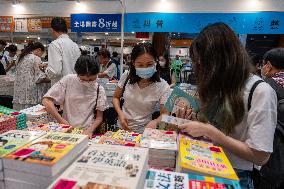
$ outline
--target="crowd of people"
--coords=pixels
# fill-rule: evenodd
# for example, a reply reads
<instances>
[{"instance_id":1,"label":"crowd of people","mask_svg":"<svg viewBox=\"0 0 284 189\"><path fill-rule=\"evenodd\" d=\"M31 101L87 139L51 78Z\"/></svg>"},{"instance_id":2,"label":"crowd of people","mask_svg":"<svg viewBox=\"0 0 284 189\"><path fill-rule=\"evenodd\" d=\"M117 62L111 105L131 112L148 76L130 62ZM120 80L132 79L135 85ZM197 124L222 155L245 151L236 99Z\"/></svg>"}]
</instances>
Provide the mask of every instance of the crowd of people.
<instances>
[{"instance_id":1,"label":"crowd of people","mask_svg":"<svg viewBox=\"0 0 284 189\"><path fill-rule=\"evenodd\" d=\"M81 52L77 44L68 37L66 21L61 18L54 18L51 23L52 33L56 39L49 45L48 54L48 66L42 70L40 58L45 50L43 45L38 42L30 44L16 57L17 47L13 45L8 46L6 55L2 53L7 43L0 41L1 62L0 67L1 74L15 74L14 109L21 109L29 107L42 102L48 112L60 123L67 124L84 129L84 133L91 136L103 121L103 112L108 110L108 105L104 87L98 84L97 79L102 78L119 80L112 102L118 117L117 124L119 128L140 133L146 128L156 128L160 122L162 114L171 115L164 106L171 91L171 86L177 83L181 62L178 57L171 64L167 54L157 55L151 44L141 43L134 47L131 54L131 63L128 70L123 73L121 79L117 64L120 60L112 59L110 52L106 49L99 50L96 59ZM284 101L284 48L278 48L270 50L264 55L261 67L261 74L262 78L254 74L250 57L234 32L230 27L222 23L218 23L206 26L194 40L190 48L190 54L195 75L197 90L202 105L200 112L193 112L191 108L180 109L176 116L193 121L178 127L181 131L195 137L205 137L224 147L228 156L240 178L241 185L246 188L269 186L280 186L284 176L273 182L264 174L268 164L274 155L283 140L276 144L275 140L284 135ZM259 183L251 174L258 167L258 174ZM157 111L161 112L155 119L152 115ZM58 107L63 108L63 114L59 114Z\"/></svg>"}]
</instances>

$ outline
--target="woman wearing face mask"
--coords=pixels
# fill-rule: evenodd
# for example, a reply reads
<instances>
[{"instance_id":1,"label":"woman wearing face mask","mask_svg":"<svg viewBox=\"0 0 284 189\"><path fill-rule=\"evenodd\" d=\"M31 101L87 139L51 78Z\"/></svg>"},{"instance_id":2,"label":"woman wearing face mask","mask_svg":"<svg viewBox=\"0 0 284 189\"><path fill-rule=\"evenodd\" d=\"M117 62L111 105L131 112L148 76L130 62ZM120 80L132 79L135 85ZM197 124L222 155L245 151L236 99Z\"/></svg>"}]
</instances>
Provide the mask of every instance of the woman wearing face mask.
<instances>
[{"instance_id":1,"label":"woman wearing face mask","mask_svg":"<svg viewBox=\"0 0 284 189\"><path fill-rule=\"evenodd\" d=\"M50 86L49 82L50 82L46 75L41 71L39 66L41 62L40 56L41 57L44 51L44 47L41 43L37 42L30 42L25 48L20 55L17 63L16 64L16 72L14 86L13 108L17 110L21 110L35 105L41 103L42 97L46 93Z\"/></svg>"},{"instance_id":2,"label":"woman wearing face mask","mask_svg":"<svg viewBox=\"0 0 284 189\"><path fill-rule=\"evenodd\" d=\"M150 44L138 44L132 51L131 55L131 59L130 72L126 71L122 76L119 82L113 98L113 105L119 116L118 124L120 128L140 133L143 133L145 127L155 128L159 122L161 117L160 117L152 121L152 115L155 111L156 104L160 104L160 108L161 116L163 113L167 113L163 105L169 90L169 85L164 80L160 78L159 74L156 69L156 55L153 48ZM122 96L124 99L124 104L121 110L120 103L120 99Z\"/></svg>"},{"instance_id":3,"label":"woman wearing face mask","mask_svg":"<svg viewBox=\"0 0 284 189\"><path fill-rule=\"evenodd\" d=\"M100 70L98 65L92 57L85 55L80 56L75 65L75 70L77 74L71 74L64 77L54 85L52 87L47 93L44 97L42 102L46 109L59 123L66 124L83 129L85 134L91 136L94 130L101 124L103 117L103 112L107 107L107 102L105 92L103 87L96 82L97 76ZM59 105L63 104L63 117L61 117L56 108L54 104L55 103Z\"/></svg>"},{"instance_id":4,"label":"woman wearing face mask","mask_svg":"<svg viewBox=\"0 0 284 189\"><path fill-rule=\"evenodd\" d=\"M166 81L169 85L172 83L171 80L170 68L169 64L169 60L167 54L166 54L159 56L159 63L160 77Z\"/></svg>"}]
</instances>

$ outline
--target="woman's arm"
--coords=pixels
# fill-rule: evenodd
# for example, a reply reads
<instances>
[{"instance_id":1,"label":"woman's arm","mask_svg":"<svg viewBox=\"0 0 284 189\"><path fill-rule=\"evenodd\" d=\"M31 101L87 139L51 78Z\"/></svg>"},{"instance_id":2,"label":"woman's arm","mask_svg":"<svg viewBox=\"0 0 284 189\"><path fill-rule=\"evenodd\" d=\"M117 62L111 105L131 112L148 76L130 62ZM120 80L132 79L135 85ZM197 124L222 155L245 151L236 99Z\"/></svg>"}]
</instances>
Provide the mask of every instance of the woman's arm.
<instances>
[{"instance_id":1,"label":"woman's arm","mask_svg":"<svg viewBox=\"0 0 284 189\"><path fill-rule=\"evenodd\" d=\"M197 121L190 121L190 122L184 125L179 126L182 132L188 133L189 134L194 137L197 137L204 136L211 139L213 142L218 144L222 146L237 156L253 163L260 166L264 165L268 160L270 156L270 153L262 151L259 151L249 147L245 142L242 142L233 138L229 136L227 136L222 132L213 126L209 124L202 123Z\"/></svg>"},{"instance_id":2,"label":"woman's arm","mask_svg":"<svg viewBox=\"0 0 284 189\"><path fill-rule=\"evenodd\" d=\"M113 102L114 109L115 109L118 114L119 119L122 127L124 128L122 129L129 130L128 123L128 121L126 117L125 116L125 115L120 107L120 99L122 95L122 90L124 90L119 87L117 87L114 94L112 102Z\"/></svg>"},{"instance_id":3,"label":"woman's arm","mask_svg":"<svg viewBox=\"0 0 284 189\"><path fill-rule=\"evenodd\" d=\"M62 118L60 114L59 115L58 111L53 102L53 99L48 97L44 97L46 98L43 98L42 103L45 107L46 111L52 115L58 122L58 123L62 124L66 124L69 125L69 124L66 120Z\"/></svg>"},{"instance_id":4,"label":"woman's arm","mask_svg":"<svg viewBox=\"0 0 284 189\"><path fill-rule=\"evenodd\" d=\"M93 133L98 126L102 123L103 119L103 111L101 111L97 110L96 117L95 121L86 129L83 133L89 136L89 138L91 138L93 134Z\"/></svg>"},{"instance_id":5,"label":"woman's arm","mask_svg":"<svg viewBox=\"0 0 284 189\"><path fill-rule=\"evenodd\" d=\"M160 104L160 116L157 118L148 123L146 127L148 128L152 128L155 129L159 123L160 123L162 119L162 115L164 114L166 115L170 115L170 111L169 113L164 106L165 105Z\"/></svg>"}]
</instances>

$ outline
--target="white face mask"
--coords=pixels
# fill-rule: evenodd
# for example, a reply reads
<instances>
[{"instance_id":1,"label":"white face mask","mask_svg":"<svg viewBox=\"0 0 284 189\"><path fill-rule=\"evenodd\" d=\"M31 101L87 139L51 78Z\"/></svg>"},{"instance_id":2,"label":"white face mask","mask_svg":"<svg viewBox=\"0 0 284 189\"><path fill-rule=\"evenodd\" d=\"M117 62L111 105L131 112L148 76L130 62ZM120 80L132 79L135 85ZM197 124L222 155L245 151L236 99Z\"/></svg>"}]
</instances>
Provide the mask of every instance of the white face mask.
<instances>
[{"instance_id":1,"label":"white face mask","mask_svg":"<svg viewBox=\"0 0 284 189\"><path fill-rule=\"evenodd\" d=\"M166 63L165 61L159 61L159 63L161 67L165 67Z\"/></svg>"}]
</instances>

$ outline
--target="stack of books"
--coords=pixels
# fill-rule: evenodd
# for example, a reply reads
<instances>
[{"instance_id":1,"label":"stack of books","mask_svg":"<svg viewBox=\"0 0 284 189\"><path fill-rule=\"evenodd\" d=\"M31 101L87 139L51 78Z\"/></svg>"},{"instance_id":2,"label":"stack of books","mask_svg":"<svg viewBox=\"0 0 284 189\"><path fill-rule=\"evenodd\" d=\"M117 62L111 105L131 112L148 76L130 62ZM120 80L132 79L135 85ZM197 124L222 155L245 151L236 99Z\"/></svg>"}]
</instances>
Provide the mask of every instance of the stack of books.
<instances>
[{"instance_id":1,"label":"stack of books","mask_svg":"<svg viewBox=\"0 0 284 189\"><path fill-rule=\"evenodd\" d=\"M159 189L163 188L174 189L241 189L240 185L238 181L220 178L214 177L201 176L190 174L181 173L165 171L154 169L150 169L147 173L144 189Z\"/></svg>"},{"instance_id":2,"label":"stack of books","mask_svg":"<svg viewBox=\"0 0 284 189\"><path fill-rule=\"evenodd\" d=\"M146 175L148 168L147 161L148 163L148 149L144 148L117 146L103 145L97 144L93 144L48 188L51 189L66 189L89 188L97 188L122 189L139 189L143 188L145 181Z\"/></svg>"},{"instance_id":3,"label":"stack of books","mask_svg":"<svg viewBox=\"0 0 284 189\"><path fill-rule=\"evenodd\" d=\"M14 109L7 108L3 106L0 106L0 113L1 113L15 117L16 121L16 129L19 130L25 129L27 127L26 122L26 114L18 112L17 110L12 110Z\"/></svg>"},{"instance_id":4,"label":"stack of books","mask_svg":"<svg viewBox=\"0 0 284 189\"><path fill-rule=\"evenodd\" d=\"M224 152L222 148L217 146L214 146L210 143L205 141L192 139L189 137L181 137L179 143L179 154L177 167L177 171L187 173L204 176L211 176L234 180L239 180L232 166Z\"/></svg>"},{"instance_id":5,"label":"stack of books","mask_svg":"<svg viewBox=\"0 0 284 189\"><path fill-rule=\"evenodd\" d=\"M9 131L0 135L0 180L0 189L3 184L4 186L4 175L3 162L2 158L7 155L15 151L21 147L34 140L42 136L44 134L42 133L36 132L32 132L20 130L13 130Z\"/></svg>"},{"instance_id":6,"label":"stack of books","mask_svg":"<svg viewBox=\"0 0 284 189\"><path fill-rule=\"evenodd\" d=\"M63 124L56 123L52 122L44 124L41 124L39 125L32 122L30 122L29 121L27 130L34 131L34 130L38 131L51 132L61 132L66 133L72 129L72 126Z\"/></svg>"},{"instance_id":7,"label":"stack of books","mask_svg":"<svg viewBox=\"0 0 284 189\"><path fill-rule=\"evenodd\" d=\"M88 145L88 137L85 135L79 135L64 133L57 133L48 133L43 136L20 148L14 152L8 155L3 158L4 176L5 184L7 188L36 189L44 189L50 185L64 170L70 164L85 150Z\"/></svg>"},{"instance_id":8,"label":"stack of books","mask_svg":"<svg viewBox=\"0 0 284 189\"><path fill-rule=\"evenodd\" d=\"M183 173L179 173L175 172L165 171L154 169L149 169L147 173L144 189L159 189L163 188L172 189L189 189L189 182L188 175ZM190 188L193 189L198 189L196 188Z\"/></svg>"},{"instance_id":9,"label":"stack of books","mask_svg":"<svg viewBox=\"0 0 284 189\"><path fill-rule=\"evenodd\" d=\"M28 121L32 122L36 122L40 124L42 123L53 122L56 120L49 114L47 112L45 109L45 107L39 104L38 105L22 110L19 112L26 114L27 120Z\"/></svg>"},{"instance_id":10,"label":"stack of books","mask_svg":"<svg viewBox=\"0 0 284 189\"><path fill-rule=\"evenodd\" d=\"M143 134L143 136L140 144L142 148L143 147L149 148L149 166L153 168L161 169L166 170L173 170L175 169L176 159L176 155L178 147L177 144L177 133L174 131L167 131L154 129L146 128Z\"/></svg>"},{"instance_id":11,"label":"stack of books","mask_svg":"<svg viewBox=\"0 0 284 189\"><path fill-rule=\"evenodd\" d=\"M142 136L142 135L138 133L130 132L123 130L118 130L117 132L113 132L109 131L103 135L100 139L98 143L101 144L119 145L126 146L134 146L139 147Z\"/></svg>"},{"instance_id":12,"label":"stack of books","mask_svg":"<svg viewBox=\"0 0 284 189\"><path fill-rule=\"evenodd\" d=\"M16 128L16 121L15 117L8 115L6 115L2 113L0 113L0 134L3 133L4 133L10 130L15 130Z\"/></svg>"}]
</instances>

